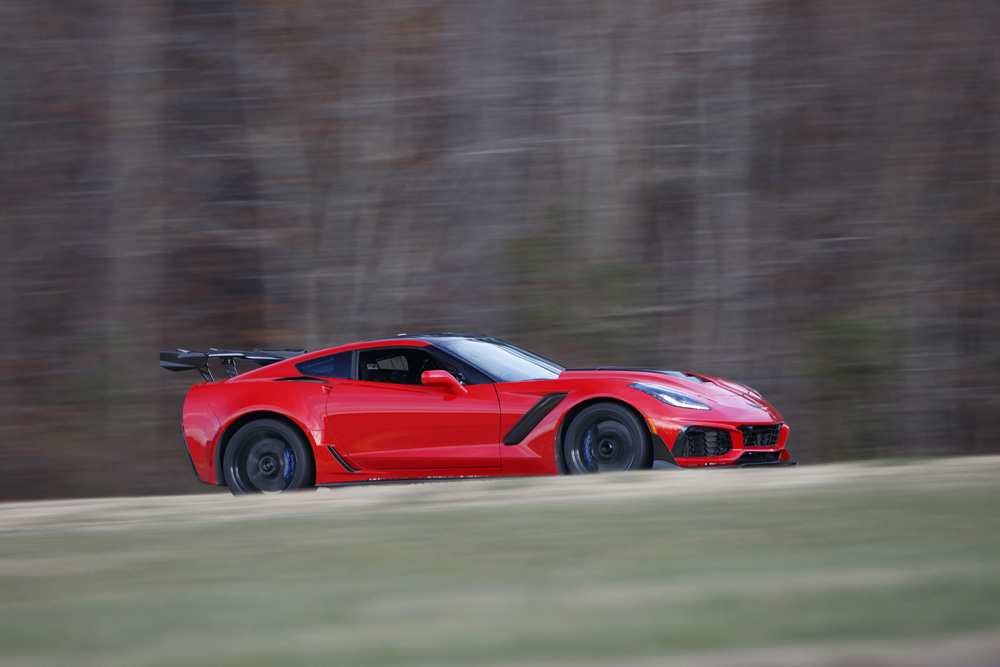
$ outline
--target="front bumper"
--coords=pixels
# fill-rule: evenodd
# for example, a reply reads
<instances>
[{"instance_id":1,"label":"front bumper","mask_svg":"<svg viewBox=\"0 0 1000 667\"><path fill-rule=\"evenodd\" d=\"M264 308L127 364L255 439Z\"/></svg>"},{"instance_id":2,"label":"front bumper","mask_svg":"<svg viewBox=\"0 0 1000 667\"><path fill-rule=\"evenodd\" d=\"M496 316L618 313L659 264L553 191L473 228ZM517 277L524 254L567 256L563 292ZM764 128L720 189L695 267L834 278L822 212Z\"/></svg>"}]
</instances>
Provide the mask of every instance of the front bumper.
<instances>
[{"instance_id":1,"label":"front bumper","mask_svg":"<svg viewBox=\"0 0 1000 667\"><path fill-rule=\"evenodd\" d=\"M679 426L675 425L670 429L657 425L654 441L654 465L659 468L679 467L684 468L724 468L795 465L785 447L789 431L788 426L781 421L772 424L754 425L717 423ZM669 438L665 443L660 433Z\"/></svg>"}]
</instances>

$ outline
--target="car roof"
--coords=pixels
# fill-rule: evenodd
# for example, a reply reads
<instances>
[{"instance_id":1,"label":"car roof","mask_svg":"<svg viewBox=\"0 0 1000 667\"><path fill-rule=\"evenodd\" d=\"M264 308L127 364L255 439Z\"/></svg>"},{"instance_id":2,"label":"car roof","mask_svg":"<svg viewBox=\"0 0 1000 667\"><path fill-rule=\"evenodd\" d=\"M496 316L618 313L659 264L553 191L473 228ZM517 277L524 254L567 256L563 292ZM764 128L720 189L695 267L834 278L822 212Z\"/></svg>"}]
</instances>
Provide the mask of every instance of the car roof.
<instances>
[{"instance_id":1,"label":"car roof","mask_svg":"<svg viewBox=\"0 0 1000 667\"><path fill-rule=\"evenodd\" d=\"M440 341L451 339L470 339L488 341L503 341L495 337L484 334L467 332L439 332L437 333L401 333L394 336L367 339L318 349L293 358L288 361L294 364L331 354L357 349L366 349L381 345L390 346L396 343L408 346L421 344L432 345Z\"/></svg>"},{"instance_id":2,"label":"car roof","mask_svg":"<svg viewBox=\"0 0 1000 667\"><path fill-rule=\"evenodd\" d=\"M394 340L417 340L429 342L433 342L438 339L461 338L495 340L495 337L480 333L464 332L440 332L436 333L400 333L393 336L369 339L358 341L359 343L380 342L390 342Z\"/></svg>"}]
</instances>

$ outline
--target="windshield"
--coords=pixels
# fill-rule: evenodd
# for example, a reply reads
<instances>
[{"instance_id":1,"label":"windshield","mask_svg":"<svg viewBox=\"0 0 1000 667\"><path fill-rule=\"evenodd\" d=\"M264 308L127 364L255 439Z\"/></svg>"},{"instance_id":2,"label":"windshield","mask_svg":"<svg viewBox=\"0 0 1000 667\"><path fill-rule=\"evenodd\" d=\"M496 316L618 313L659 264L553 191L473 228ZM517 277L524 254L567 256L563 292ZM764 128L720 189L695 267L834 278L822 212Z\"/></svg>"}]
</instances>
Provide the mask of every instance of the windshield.
<instances>
[{"instance_id":1,"label":"windshield","mask_svg":"<svg viewBox=\"0 0 1000 667\"><path fill-rule=\"evenodd\" d=\"M457 338L436 342L439 346L485 373L498 382L513 382L540 379L554 379L565 369L558 364L517 346L498 339L480 339Z\"/></svg>"}]
</instances>

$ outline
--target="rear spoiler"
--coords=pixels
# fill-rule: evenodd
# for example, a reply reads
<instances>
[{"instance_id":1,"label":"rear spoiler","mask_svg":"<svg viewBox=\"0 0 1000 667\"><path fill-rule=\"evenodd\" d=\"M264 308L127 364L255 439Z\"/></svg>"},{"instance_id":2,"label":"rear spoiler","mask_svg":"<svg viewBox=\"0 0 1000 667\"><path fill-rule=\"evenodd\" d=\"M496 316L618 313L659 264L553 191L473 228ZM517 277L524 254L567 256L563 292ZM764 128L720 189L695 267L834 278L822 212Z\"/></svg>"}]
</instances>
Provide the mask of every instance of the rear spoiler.
<instances>
[{"instance_id":1,"label":"rear spoiler","mask_svg":"<svg viewBox=\"0 0 1000 667\"><path fill-rule=\"evenodd\" d=\"M190 350L178 349L174 351L160 351L160 366L174 372L193 370L198 370L206 382L214 382L214 377L209 366L209 359L217 359L229 378L235 377L238 373L235 363L235 359L243 359L257 363L260 367L304 354L307 350L301 349L264 349L258 348L251 351L224 350L210 347L208 350Z\"/></svg>"}]
</instances>

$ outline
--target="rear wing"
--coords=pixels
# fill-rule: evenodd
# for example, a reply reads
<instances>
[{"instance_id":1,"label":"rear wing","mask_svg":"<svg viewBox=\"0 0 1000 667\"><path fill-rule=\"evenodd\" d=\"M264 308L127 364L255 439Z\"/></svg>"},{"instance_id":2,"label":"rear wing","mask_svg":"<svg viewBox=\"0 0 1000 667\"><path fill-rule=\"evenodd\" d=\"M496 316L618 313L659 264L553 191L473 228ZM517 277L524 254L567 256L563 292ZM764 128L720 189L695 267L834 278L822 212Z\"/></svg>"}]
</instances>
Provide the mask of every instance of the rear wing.
<instances>
[{"instance_id":1,"label":"rear wing","mask_svg":"<svg viewBox=\"0 0 1000 667\"><path fill-rule=\"evenodd\" d=\"M214 377L209 366L209 359L217 359L227 376L231 378L238 375L235 359L244 359L263 366L304 354L306 349L266 349L258 348L251 351L224 350L210 347L208 350L188 350L160 351L160 366L174 372L193 370L198 370L206 382L214 382Z\"/></svg>"}]
</instances>

